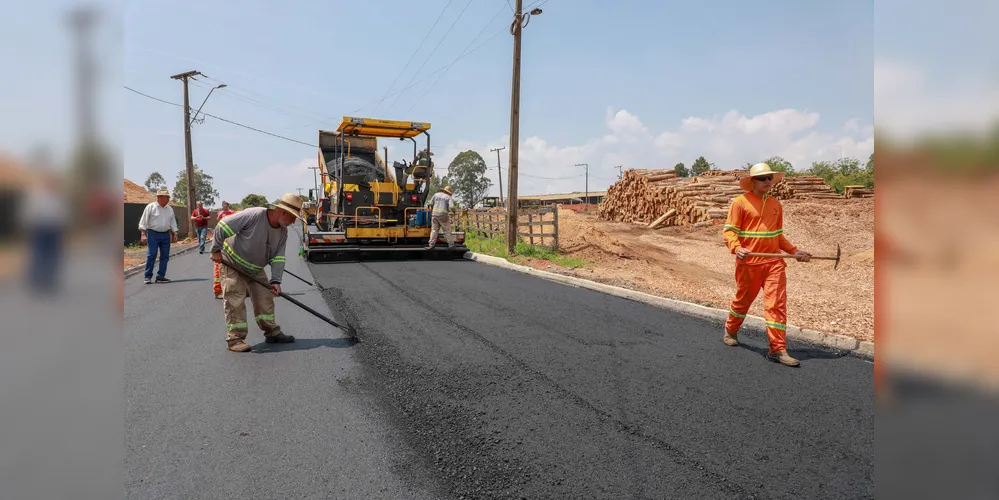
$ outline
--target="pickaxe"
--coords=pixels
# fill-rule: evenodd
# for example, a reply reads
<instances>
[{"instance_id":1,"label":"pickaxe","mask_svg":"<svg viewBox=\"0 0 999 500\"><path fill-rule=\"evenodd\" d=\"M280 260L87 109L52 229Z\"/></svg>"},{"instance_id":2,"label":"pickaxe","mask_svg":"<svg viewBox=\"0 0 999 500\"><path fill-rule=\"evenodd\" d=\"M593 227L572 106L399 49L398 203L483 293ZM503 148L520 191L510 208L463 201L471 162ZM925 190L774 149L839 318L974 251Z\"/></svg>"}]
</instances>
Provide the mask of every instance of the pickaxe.
<instances>
[{"instance_id":1,"label":"pickaxe","mask_svg":"<svg viewBox=\"0 0 999 500\"><path fill-rule=\"evenodd\" d=\"M841 253L840 245L838 243L835 257L831 256L811 256L810 259L835 260L834 270L837 269L840 261ZM763 257L786 258L792 258L797 259L798 257L792 254L782 254L760 253L750 253L746 256Z\"/></svg>"}]
</instances>

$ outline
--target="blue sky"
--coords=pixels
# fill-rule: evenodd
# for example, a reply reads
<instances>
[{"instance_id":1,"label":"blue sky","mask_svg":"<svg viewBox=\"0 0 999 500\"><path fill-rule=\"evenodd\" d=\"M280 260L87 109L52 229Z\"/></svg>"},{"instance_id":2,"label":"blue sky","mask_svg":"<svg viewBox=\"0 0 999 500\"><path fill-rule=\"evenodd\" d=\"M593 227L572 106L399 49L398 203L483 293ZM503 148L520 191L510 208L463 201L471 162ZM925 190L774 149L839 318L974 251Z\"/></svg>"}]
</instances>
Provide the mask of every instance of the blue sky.
<instances>
[{"instance_id":1,"label":"blue sky","mask_svg":"<svg viewBox=\"0 0 999 500\"><path fill-rule=\"evenodd\" d=\"M617 178L616 165L638 168L669 168L678 162L689 164L702 154L719 168L733 168L774 155L783 155L800 167L845 155L865 158L873 148L874 8L873 1L813 2L774 0L749 3L731 0L704 2L526 0L526 8L541 2L544 14L533 17L524 34L520 137L522 194L583 190L585 182L579 163L589 163L591 191L604 189ZM334 129L343 114L431 122L437 165L443 168L460 150L475 149L487 160L497 194L494 147L508 145L512 38L506 31L513 15L507 0L460 0L352 2L243 2L164 0L127 3L123 14L123 66L114 70L124 85L169 102L182 103L182 86L169 75L196 69L208 76L191 86L191 106L198 107L211 87L222 81L229 86L212 93L204 112L307 143L314 143L318 128ZM193 127L194 161L213 176L223 199L237 200L254 191L274 199L282 193L312 186L313 148L250 131L209 117ZM163 173L171 187L184 166L183 110L124 90L105 99L113 113L109 129L122 134L125 178L141 184L152 171ZM477 49L454 63L440 79L438 70L462 55L466 48ZM375 107L398 77L388 99ZM65 37L48 42L65 49ZM505 150L501 154L504 175L508 163ZM421 41L444 11L422 46ZM402 153L393 147L390 160Z\"/></svg>"}]
</instances>

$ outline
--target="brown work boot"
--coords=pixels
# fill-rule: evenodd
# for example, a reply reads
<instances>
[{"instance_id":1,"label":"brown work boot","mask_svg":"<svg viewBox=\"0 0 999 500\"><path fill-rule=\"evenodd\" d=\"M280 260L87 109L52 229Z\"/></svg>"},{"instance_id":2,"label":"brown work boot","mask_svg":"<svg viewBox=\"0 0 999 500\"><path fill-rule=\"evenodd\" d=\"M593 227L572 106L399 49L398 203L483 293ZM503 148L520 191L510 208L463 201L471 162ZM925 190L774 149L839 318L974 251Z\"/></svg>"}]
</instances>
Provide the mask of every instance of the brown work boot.
<instances>
[{"instance_id":1,"label":"brown work boot","mask_svg":"<svg viewBox=\"0 0 999 500\"><path fill-rule=\"evenodd\" d=\"M243 341L238 340L236 341L230 341L227 349L231 351L238 352L249 352L252 350L250 346Z\"/></svg>"},{"instance_id":2,"label":"brown work boot","mask_svg":"<svg viewBox=\"0 0 999 500\"><path fill-rule=\"evenodd\" d=\"M265 336L265 343L290 343L295 341L295 337L281 333L276 334L278 335Z\"/></svg>"},{"instance_id":3,"label":"brown work boot","mask_svg":"<svg viewBox=\"0 0 999 500\"><path fill-rule=\"evenodd\" d=\"M730 334L726 331L723 337L723 341L726 345L733 346L738 346L739 344L737 338L737 334Z\"/></svg>"},{"instance_id":4,"label":"brown work boot","mask_svg":"<svg viewBox=\"0 0 999 500\"><path fill-rule=\"evenodd\" d=\"M800 364L798 360L792 357L785 351L781 351L774 353L769 353L767 357L772 361L781 363L786 366L792 367L796 367Z\"/></svg>"}]
</instances>

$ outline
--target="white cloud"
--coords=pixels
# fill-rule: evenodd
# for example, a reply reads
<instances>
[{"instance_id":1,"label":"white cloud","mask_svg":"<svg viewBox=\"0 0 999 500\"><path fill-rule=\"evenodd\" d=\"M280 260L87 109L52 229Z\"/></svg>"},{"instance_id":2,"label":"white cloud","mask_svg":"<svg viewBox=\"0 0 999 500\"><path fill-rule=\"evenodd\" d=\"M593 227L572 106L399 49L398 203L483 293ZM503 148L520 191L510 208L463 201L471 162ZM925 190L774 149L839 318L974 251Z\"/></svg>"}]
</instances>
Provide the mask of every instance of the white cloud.
<instances>
[{"instance_id":1,"label":"white cloud","mask_svg":"<svg viewBox=\"0 0 999 500\"><path fill-rule=\"evenodd\" d=\"M671 130L653 131L641 121L640 117L626 110L608 108L605 117L606 134L578 144L558 145L536 136L521 136L519 156L519 193L523 195L583 191L586 186L585 169L575 164L589 163L589 190L603 191L618 178L617 164L629 168L671 168L680 161L689 167L701 154L719 169L739 168L747 162L757 162L774 155L782 156L799 169L807 168L813 161L832 160L845 156L865 160L874 149L873 127L858 117L833 128L840 132L823 132L816 129L820 121L819 113L788 109L777 110L748 117L733 109L720 117L688 117ZM508 190L509 147L508 135L486 143L463 140L433 147L439 174L461 151L474 150L481 155L490 169L487 174L493 181L492 195L500 194L496 167L497 155L490 149L507 147L499 153L502 164L504 196ZM272 199L291 187L313 186L311 166L315 165L315 157L311 156L296 164L284 164L268 167L245 180L249 192L261 192ZM389 160L411 159L411 145L390 145Z\"/></svg>"},{"instance_id":2,"label":"white cloud","mask_svg":"<svg viewBox=\"0 0 999 500\"><path fill-rule=\"evenodd\" d=\"M839 159L841 155L865 160L874 149L873 126L856 117L842 125L840 133L819 132L816 128L820 121L819 113L788 109L777 110L749 117L733 110L720 117L687 117L675 129L653 132L637 116L625 109L608 109L605 118L606 134L576 145L557 145L535 136L521 137L519 191L523 195L545 193L583 191L585 186L584 168L574 165L589 162L589 190L601 191L617 180L617 164L629 168L671 168L680 161L689 166L701 155L721 169L739 168L747 162L755 162L774 155L782 156L798 168L807 168L814 161ZM493 181L492 196L499 193L495 165L497 156L489 149L508 145L508 135L488 143L462 141L436 149L435 162L444 167L461 151L471 149L480 153L490 167L489 176ZM508 149L501 151L504 195L507 190Z\"/></svg>"},{"instance_id":3,"label":"white cloud","mask_svg":"<svg viewBox=\"0 0 999 500\"><path fill-rule=\"evenodd\" d=\"M932 72L914 63L878 59L875 63L874 75L875 120L879 129L896 139L907 140L924 133L953 131L958 129L979 132L994 127L999 119L999 86L982 76Z\"/></svg>"}]
</instances>

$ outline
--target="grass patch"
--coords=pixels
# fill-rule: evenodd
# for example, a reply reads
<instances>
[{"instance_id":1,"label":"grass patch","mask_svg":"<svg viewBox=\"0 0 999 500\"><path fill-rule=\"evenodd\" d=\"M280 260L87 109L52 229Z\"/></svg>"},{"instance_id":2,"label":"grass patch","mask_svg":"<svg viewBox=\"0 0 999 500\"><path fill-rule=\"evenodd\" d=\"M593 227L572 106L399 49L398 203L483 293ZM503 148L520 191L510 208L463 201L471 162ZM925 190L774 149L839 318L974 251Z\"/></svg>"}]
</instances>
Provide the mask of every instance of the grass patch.
<instances>
[{"instance_id":1,"label":"grass patch","mask_svg":"<svg viewBox=\"0 0 999 500\"><path fill-rule=\"evenodd\" d=\"M549 248L529 245L522 240L518 241L515 250L516 255L512 256L508 255L506 240L498 237L489 238L479 234L467 234L465 244L473 252L503 258L510 262L520 264L526 264L526 259L530 258L549 261L560 266L568 268L576 268L588 265L585 260L574 257L564 256Z\"/></svg>"}]
</instances>

